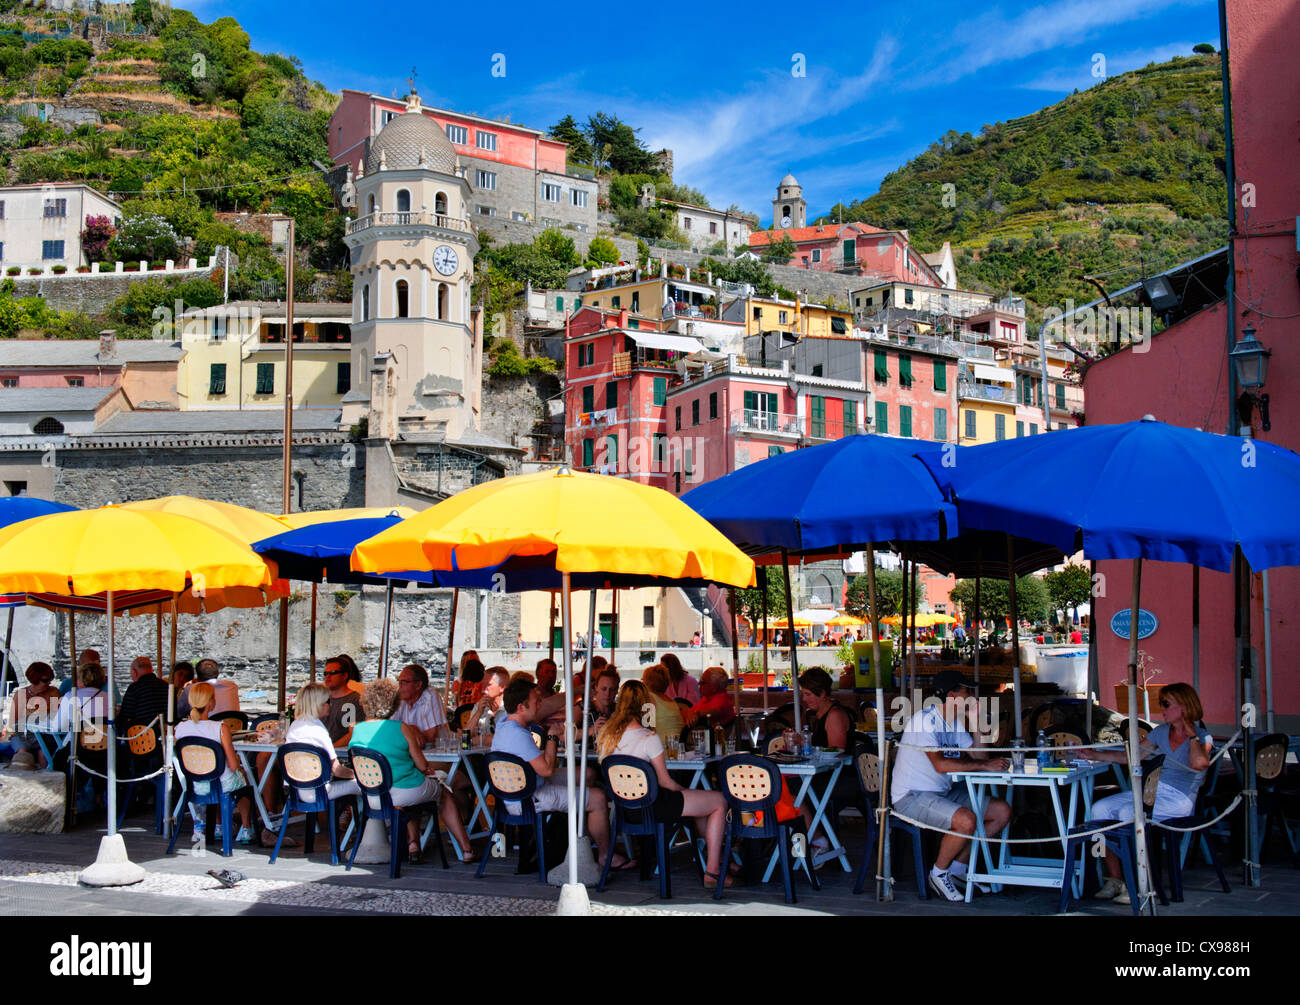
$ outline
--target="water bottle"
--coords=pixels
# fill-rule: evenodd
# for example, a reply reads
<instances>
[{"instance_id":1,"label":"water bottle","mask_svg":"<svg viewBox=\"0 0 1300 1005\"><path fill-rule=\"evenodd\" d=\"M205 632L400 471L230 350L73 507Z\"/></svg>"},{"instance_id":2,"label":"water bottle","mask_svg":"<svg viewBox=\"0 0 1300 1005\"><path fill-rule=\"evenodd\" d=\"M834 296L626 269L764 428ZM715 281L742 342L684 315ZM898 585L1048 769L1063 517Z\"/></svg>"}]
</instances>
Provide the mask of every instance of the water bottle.
<instances>
[{"instance_id":1,"label":"water bottle","mask_svg":"<svg viewBox=\"0 0 1300 1005\"><path fill-rule=\"evenodd\" d=\"M480 744L485 746L490 743L494 725L494 720L491 713L485 710L481 715L478 721L478 731Z\"/></svg>"},{"instance_id":2,"label":"water bottle","mask_svg":"<svg viewBox=\"0 0 1300 1005\"><path fill-rule=\"evenodd\" d=\"M1049 748L1049 741L1044 731L1040 730L1038 734L1036 743L1037 747L1037 759L1038 767L1040 772L1044 771L1051 766L1052 756Z\"/></svg>"},{"instance_id":3,"label":"water bottle","mask_svg":"<svg viewBox=\"0 0 1300 1005\"><path fill-rule=\"evenodd\" d=\"M1012 742L1011 763L1011 769L1012 773L1024 773L1024 753L1022 740L1017 739Z\"/></svg>"},{"instance_id":4,"label":"water bottle","mask_svg":"<svg viewBox=\"0 0 1300 1005\"><path fill-rule=\"evenodd\" d=\"M811 758L812 752L812 734L809 726L803 725L801 732L800 754L805 758Z\"/></svg>"}]
</instances>

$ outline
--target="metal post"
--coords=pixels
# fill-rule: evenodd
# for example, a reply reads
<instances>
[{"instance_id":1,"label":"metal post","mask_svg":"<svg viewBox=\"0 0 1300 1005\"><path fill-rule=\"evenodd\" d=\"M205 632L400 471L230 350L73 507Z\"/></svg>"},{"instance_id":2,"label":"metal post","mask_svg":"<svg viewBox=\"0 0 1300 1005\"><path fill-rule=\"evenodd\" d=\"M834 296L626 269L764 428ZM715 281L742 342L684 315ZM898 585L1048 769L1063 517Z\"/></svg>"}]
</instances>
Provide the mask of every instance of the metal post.
<instances>
[{"instance_id":1,"label":"metal post","mask_svg":"<svg viewBox=\"0 0 1300 1005\"><path fill-rule=\"evenodd\" d=\"M733 662L733 678L735 682L734 701L735 714L739 720L741 710L740 677L738 646L738 632L736 608L736 593L735 588L730 588L728 595Z\"/></svg>"},{"instance_id":2,"label":"metal post","mask_svg":"<svg viewBox=\"0 0 1300 1005\"><path fill-rule=\"evenodd\" d=\"M579 783L579 806L586 806L586 771L589 736L586 724L587 710L590 706L590 700L592 672L592 653L594 649L594 634L589 639L587 669L584 678L582 713L581 757L580 762L582 770L578 773ZM589 623L594 627L597 592L594 588L590 593L591 610ZM569 699L569 693L566 688L566 718L572 721L572 703ZM579 818L579 836L586 836L585 812ZM611 639L614 627L611 623Z\"/></svg>"},{"instance_id":3,"label":"metal post","mask_svg":"<svg viewBox=\"0 0 1300 1005\"><path fill-rule=\"evenodd\" d=\"M390 579L385 588L385 601L383 622L381 634L381 643L379 664L377 677L380 679L386 678L387 674L389 659L391 620L392 603L394 584Z\"/></svg>"},{"instance_id":4,"label":"metal post","mask_svg":"<svg viewBox=\"0 0 1300 1005\"><path fill-rule=\"evenodd\" d=\"M1199 692L1200 662L1200 569L1199 565L1193 565L1192 570L1192 687Z\"/></svg>"},{"instance_id":5,"label":"metal post","mask_svg":"<svg viewBox=\"0 0 1300 1005\"><path fill-rule=\"evenodd\" d=\"M907 697L907 613L909 609L909 579L907 559L905 553L900 552L902 577L901 590L901 608L900 612L898 658L900 673L900 679L899 684L900 696Z\"/></svg>"},{"instance_id":6,"label":"metal post","mask_svg":"<svg viewBox=\"0 0 1300 1005\"><path fill-rule=\"evenodd\" d=\"M1131 789L1134 802L1134 839L1137 862L1137 875L1140 910L1148 910L1155 916L1155 903L1150 893L1149 868L1147 851L1141 758L1136 696L1137 683L1138 615L1140 602L1141 558L1134 558L1129 630L1128 734L1128 751Z\"/></svg>"},{"instance_id":7,"label":"metal post","mask_svg":"<svg viewBox=\"0 0 1300 1005\"><path fill-rule=\"evenodd\" d=\"M578 822L577 817L581 810L576 801L576 769L574 753L574 735L572 715L565 715L566 776L568 841L569 849L568 859L569 869L568 883L582 900L586 900L586 892L578 878ZM562 648L563 669L566 693L572 693L572 651L567 642L571 635L571 589L570 574L565 571L562 575L561 603L562 607L562 629L566 643Z\"/></svg>"},{"instance_id":8,"label":"metal post","mask_svg":"<svg viewBox=\"0 0 1300 1005\"><path fill-rule=\"evenodd\" d=\"M157 666L159 675L163 675L163 612L160 604L156 613L157 658L158 658ZM8 647L8 635L6 638L6 650ZM12 616L10 622L10 629L12 626Z\"/></svg>"},{"instance_id":9,"label":"metal post","mask_svg":"<svg viewBox=\"0 0 1300 1005\"><path fill-rule=\"evenodd\" d=\"M1263 626L1265 673L1266 725L1269 734L1275 731L1274 721L1275 717L1272 663L1271 628L1271 611L1269 577L1268 569L1261 572L1262 586Z\"/></svg>"},{"instance_id":10,"label":"metal post","mask_svg":"<svg viewBox=\"0 0 1300 1005\"><path fill-rule=\"evenodd\" d=\"M446 678L444 703L449 702L452 683L454 660L454 646L455 628L458 609L459 587L453 589L450 613L446 667ZM386 612L386 626L388 617Z\"/></svg>"},{"instance_id":11,"label":"metal post","mask_svg":"<svg viewBox=\"0 0 1300 1005\"><path fill-rule=\"evenodd\" d=\"M609 663L613 666L616 662L616 651L619 632L618 593L617 587L611 591L611 630Z\"/></svg>"},{"instance_id":12,"label":"metal post","mask_svg":"<svg viewBox=\"0 0 1300 1005\"><path fill-rule=\"evenodd\" d=\"M1014 710L1015 736L1017 740L1023 739L1021 685L1021 667L1019 643L1019 621L1016 591L1014 553L1014 545L1011 535L1007 534L1006 539L1008 574L1008 584L1012 639Z\"/></svg>"},{"instance_id":13,"label":"metal post","mask_svg":"<svg viewBox=\"0 0 1300 1005\"><path fill-rule=\"evenodd\" d=\"M288 634L288 598L282 598L279 603L279 657L277 703L277 712L284 713L287 697L286 691L287 669Z\"/></svg>"},{"instance_id":14,"label":"metal post","mask_svg":"<svg viewBox=\"0 0 1300 1005\"><path fill-rule=\"evenodd\" d=\"M114 613L114 591L108 590L107 595L108 641L107 651L110 704L109 715L105 724L106 732L106 759L107 791L106 795L108 823L107 833L111 837L117 833L116 754L114 728L114 718L117 712L116 692L114 676L114 658L115 636ZM76 702L75 687L69 696ZM71 741L75 747L78 737L74 734Z\"/></svg>"},{"instance_id":15,"label":"metal post","mask_svg":"<svg viewBox=\"0 0 1300 1005\"><path fill-rule=\"evenodd\" d=\"M70 609L68 614L71 675L73 682L73 688L77 687L77 655L75 621L75 611Z\"/></svg>"},{"instance_id":16,"label":"metal post","mask_svg":"<svg viewBox=\"0 0 1300 1005\"><path fill-rule=\"evenodd\" d=\"M788 551L783 547L782 554L783 577L786 596L786 608L790 641L791 675L791 684L795 715L794 730L800 735L802 731L802 717L797 650L793 614L794 610L789 569L789 560Z\"/></svg>"},{"instance_id":17,"label":"metal post","mask_svg":"<svg viewBox=\"0 0 1300 1005\"><path fill-rule=\"evenodd\" d=\"M310 672L310 682L315 685L317 674L317 602L318 585L315 581L311 583L310 635L309 648Z\"/></svg>"},{"instance_id":18,"label":"metal post","mask_svg":"<svg viewBox=\"0 0 1300 1005\"><path fill-rule=\"evenodd\" d=\"M765 718L768 710L768 598L767 566L758 568L761 599L762 623L762 705Z\"/></svg>"},{"instance_id":19,"label":"metal post","mask_svg":"<svg viewBox=\"0 0 1300 1005\"><path fill-rule=\"evenodd\" d=\"M879 620L874 553L874 546L868 543L866 553L869 599L869 613L873 651L873 667L875 672L876 696L878 768L880 776L879 806L883 808L889 800L885 785L887 760L885 730L886 713L883 682L884 678L879 637ZM889 846L881 826L878 830L878 840L881 846L880 875L888 876L892 865ZM893 902L892 884L877 878L877 900L883 902ZM884 822L883 813L880 822Z\"/></svg>"},{"instance_id":20,"label":"metal post","mask_svg":"<svg viewBox=\"0 0 1300 1005\"><path fill-rule=\"evenodd\" d=\"M1240 668L1242 702L1247 711L1243 723L1243 762L1245 769L1245 795L1244 834L1247 852L1244 861L1244 882L1251 887L1260 886L1260 874L1256 844L1263 844L1256 838L1256 772L1253 723L1256 715L1254 708L1251 632L1251 595L1250 567L1238 546L1234 554L1236 575L1240 600L1238 604L1241 663Z\"/></svg>"},{"instance_id":21,"label":"metal post","mask_svg":"<svg viewBox=\"0 0 1300 1005\"><path fill-rule=\"evenodd\" d=\"M286 291L285 378L283 437L282 452L282 514L287 515L291 512L292 451L293 362L294 292L294 260L295 222L289 217L285 267ZM287 699L286 689L288 640L288 598L282 598L279 607L280 624L279 629L279 660L277 710L283 714Z\"/></svg>"},{"instance_id":22,"label":"metal post","mask_svg":"<svg viewBox=\"0 0 1300 1005\"><path fill-rule=\"evenodd\" d=\"M1085 710L1086 724L1086 738L1089 743L1093 742L1093 707L1098 698L1099 680L1096 596L1092 595L1090 602L1090 622ZM1096 560L1091 560L1090 565L1090 583L1096 582Z\"/></svg>"},{"instance_id":23,"label":"metal post","mask_svg":"<svg viewBox=\"0 0 1300 1005\"><path fill-rule=\"evenodd\" d=\"M549 595L549 622L548 645L548 658L554 663L554 634L556 614L556 593L552 590Z\"/></svg>"},{"instance_id":24,"label":"metal post","mask_svg":"<svg viewBox=\"0 0 1300 1005\"><path fill-rule=\"evenodd\" d=\"M981 623L982 551L982 545L977 547L973 624L974 639L973 660L974 677L977 687L977 696L979 695L981 656Z\"/></svg>"},{"instance_id":25,"label":"metal post","mask_svg":"<svg viewBox=\"0 0 1300 1005\"><path fill-rule=\"evenodd\" d=\"M917 616L919 607L918 592L918 569L919 563L913 558L911 565L911 589L910 600L911 622L911 638L909 648L910 667L909 672L909 683L914 690L916 686L917 648Z\"/></svg>"}]
</instances>

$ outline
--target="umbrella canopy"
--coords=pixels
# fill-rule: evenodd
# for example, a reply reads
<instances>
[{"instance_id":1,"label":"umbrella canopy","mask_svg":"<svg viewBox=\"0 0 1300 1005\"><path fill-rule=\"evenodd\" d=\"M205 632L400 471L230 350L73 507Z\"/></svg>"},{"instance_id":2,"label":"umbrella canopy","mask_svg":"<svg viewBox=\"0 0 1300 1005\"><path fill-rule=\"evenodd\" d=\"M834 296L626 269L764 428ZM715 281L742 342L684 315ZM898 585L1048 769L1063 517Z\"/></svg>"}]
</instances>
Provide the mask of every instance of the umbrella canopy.
<instances>
[{"instance_id":1,"label":"umbrella canopy","mask_svg":"<svg viewBox=\"0 0 1300 1005\"><path fill-rule=\"evenodd\" d=\"M121 509L151 512L164 512L185 516L222 531L239 540L250 543L280 532L287 526L279 518L242 506L181 495L175 495L121 504Z\"/></svg>"},{"instance_id":2,"label":"umbrella canopy","mask_svg":"<svg viewBox=\"0 0 1300 1005\"><path fill-rule=\"evenodd\" d=\"M394 507L372 507L350 508L293 513L275 517L287 527L295 529L316 524L356 519L380 518L394 516L402 519L414 516L417 511L408 507L398 506Z\"/></svg>"},{"instance_id":3,"label":"umbrella canopy","mask_svg":"<svg viewBox=\"0 0 1300 1005\"><path fill-rule=\"evenodd\" d=\"M796 552L836 549L895 539L935 540L957 534L957 514L916 456L915 440L863 434L758 461L692 490L681 499L749 553L757 554L782 548Z\"/></svg>"},{"instance_id":4,"label":"umbrella canopy","mask_svg":"<svg viewBox=\"0 0 1300 1005\"><path fill-rule=\"evenodd\" d=\"M824 623L829 626L860 626L866 623L863 620L848 614L840 614Z\"/></svg>"},{"instance_id":5,"label":"umbrella canopy","mask_svg":"<svg viewBox=\"0 0 1300 1005\"><path fill-rule=\"evenodd\" d=\"M1007 536L1001 533L966 529L959 536L942 541L896 542L893 550L905 551L908 557L920 562L939 573L969 580L977 576L999 579L1008 579ZM1060 564L1066 559L1062 549L1013 534L1011 540L1015 575L1019 577Z\"/></svg>"},{"instance_id":6,"label":"umbrella canopy","mask_svg":"<svg viewBox=\"0 0 1300 1005\"><path fill-rule=\"evenodd\" d=\"M754 563L687 506L663 490L622 479L561 469L507 478L475 486L357 545L353 555L353 569L370 573L389 573L405 569L472 570L498 566L514 558L552 556L555 571L705 580L746 587L754 582Z\"/></svg>"},{"instance_id":7,"label":"umbrella canopy","mask_svg":"<svg viewBox=\"0 0 1300 1005\"><path fill-rule=\"evenodd\" d=\"M34 518L0 529L0 590L87 596L111 590L161 589L175 593L193 587L200 591L235 586L270 586L272 569L244 543L193 519L169 513L125 509L116 505Z\"/></svg>"},{"instance_id":8,"label":"umbrella canopy","mask_svg":"<svg viewBox=\"0 0 1300 1005\"><path fill-rule=\"evenodd\" d=\"M402 522L401 516L391 513L384 516L313 522L295 529L285 530L252 544L253 550L276 562L280 575L290 579L315 582L386 585L389 579L433 583L435 578L431 572L404 572L385 577L368 575L351 570L351 555L356 545Z\"/></svg>"},{"instance_id":9,"label":"umbrella canopy","mask_svg":"<svg viewBox=\"0 0 1300 1005\"><path fill-rule=\"evenodd\" d=\"M0 497L0 528L24 520L53 513L74 511L76 507L65 504L28 496Z\"/></svg>"},{"instance_id":10,"label":"umbrella canopy","mask_svg":"<svg viewBox=\"0 0 1300 1005\"><path fill-rule=\"evenodd\" d=\"M957 505L963 527L1020 534L1072 553L1081 549L1089 559L1147 559L1195 564L1225 572L1231 570L1234 546L1238 544L1253 569L1300 563L1300 455L1272 444L1172 426L1149 418L1131 423L1085 427L963 449L956 464L945 467L931 454L920 458Z\"/></svg>"}]
</instances>

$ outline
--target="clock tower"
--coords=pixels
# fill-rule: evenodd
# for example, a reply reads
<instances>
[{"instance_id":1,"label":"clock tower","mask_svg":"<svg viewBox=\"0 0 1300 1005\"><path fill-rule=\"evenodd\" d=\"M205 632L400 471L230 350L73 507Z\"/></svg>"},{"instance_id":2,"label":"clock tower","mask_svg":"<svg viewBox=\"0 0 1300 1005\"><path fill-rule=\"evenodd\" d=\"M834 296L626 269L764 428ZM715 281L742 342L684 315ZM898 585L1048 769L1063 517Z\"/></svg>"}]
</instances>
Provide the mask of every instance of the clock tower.
<instances>
[{"instance_id":1,"label":"clock tower","mask_svg":"<svg viewBox=\"0 0 1300 1005\"><path fill-rule=\"evenodd\" d=\"M800 228L806 226L806 203L802 195L802 188L792 174L787 174L778 184L777 193L773 203L773 229L779 230L783 229Z\"/></svg>"},{"instance_id":2,"label":"clock tower","mask_svg":"<svg viewBox=\"0 0 1300 1005\"><path fill-rule=\"evenodd\" d=\"M357 218L348 222L344 239L350 250L353 293L351 388L344 398L344 424L371 417L372 436L394 429L398 434L423 433L453 442L478 429L482 371L482 319L470 304L474 257L480 248L467 216L471 189L452 146L441 127L422 112L418 96L412 91L405 113L393 117L372 140L355 182Z\"/></svg>"}]
</instances>

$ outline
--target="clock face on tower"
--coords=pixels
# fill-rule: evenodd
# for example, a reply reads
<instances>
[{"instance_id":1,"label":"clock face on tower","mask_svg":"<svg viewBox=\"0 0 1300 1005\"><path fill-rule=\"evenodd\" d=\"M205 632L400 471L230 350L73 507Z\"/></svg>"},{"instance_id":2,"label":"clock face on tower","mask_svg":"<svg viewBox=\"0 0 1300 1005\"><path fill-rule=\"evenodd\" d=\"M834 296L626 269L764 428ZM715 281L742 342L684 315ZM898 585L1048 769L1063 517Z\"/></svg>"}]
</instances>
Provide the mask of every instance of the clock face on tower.
<instances>
[{"instance_id":1,"label":"clock face on tower","mask_svg":"<svg viewBox=\"0 0 1300 1005\"><path fill-rule=\"evenodd\" d=\"M781 220L781 226L784 228L789 228L791 225L791 218L788 216L783 216Z\"/></svg>"},{"instance_id":2,"label":"clock face on tower","mask_svg":"<svg viewBox=\"0 0 1300 1005\"><path fill-rule=\"evenodd\" d=\"M433 263L438 272L445 276L449 276L455 272L458 266L458 254L451 246L441 245L434 251Z\"/></svg>"}]
</instances>

